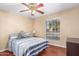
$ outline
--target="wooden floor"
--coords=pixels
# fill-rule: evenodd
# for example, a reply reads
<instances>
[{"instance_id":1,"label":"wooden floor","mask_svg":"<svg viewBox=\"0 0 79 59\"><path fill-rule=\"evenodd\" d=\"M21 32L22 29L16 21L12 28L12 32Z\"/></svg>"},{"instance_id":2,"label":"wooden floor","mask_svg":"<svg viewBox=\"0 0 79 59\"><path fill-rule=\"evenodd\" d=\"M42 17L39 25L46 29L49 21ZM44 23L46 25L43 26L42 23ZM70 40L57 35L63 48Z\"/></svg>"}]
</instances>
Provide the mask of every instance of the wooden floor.
<instances>
[{"instance_id":1,"label":"wooden floor","mask_svg":"<svg viewBox=\"0 0 79 59\"><path fill-rule=\"evenodd\" d=\"M49 47L38 54L38 56L66 56L66 49L64 48L59 47L55 46L49 45ZM0 52L0 56L13 56L15 55L11 52L10 52L7 50L8 51Z\"/></svg>"}]
</instances>

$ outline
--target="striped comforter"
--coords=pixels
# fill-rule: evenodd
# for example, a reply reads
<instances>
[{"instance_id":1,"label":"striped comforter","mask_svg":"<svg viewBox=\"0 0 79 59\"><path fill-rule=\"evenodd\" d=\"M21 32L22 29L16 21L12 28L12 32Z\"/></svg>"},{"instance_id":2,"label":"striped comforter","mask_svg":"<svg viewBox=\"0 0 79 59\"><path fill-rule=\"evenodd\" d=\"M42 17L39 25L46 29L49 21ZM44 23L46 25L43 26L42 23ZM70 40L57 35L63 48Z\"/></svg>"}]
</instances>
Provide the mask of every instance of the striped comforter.
<instances>
[{"instance_id":1,"label":"striped comforter","mask_svg":"<svg viewBox=\"0 0 79 59\"><path fill-rule=\"evenodd\" d=\"M49 42L45 40L46 39L40 38L30 37L32 38L28 38L16 39L10 39L9 42L9 51L11 51L17 56L32 56L36 55L44 49L48 47L47 43Z\"/></svg>"}]
</instances>

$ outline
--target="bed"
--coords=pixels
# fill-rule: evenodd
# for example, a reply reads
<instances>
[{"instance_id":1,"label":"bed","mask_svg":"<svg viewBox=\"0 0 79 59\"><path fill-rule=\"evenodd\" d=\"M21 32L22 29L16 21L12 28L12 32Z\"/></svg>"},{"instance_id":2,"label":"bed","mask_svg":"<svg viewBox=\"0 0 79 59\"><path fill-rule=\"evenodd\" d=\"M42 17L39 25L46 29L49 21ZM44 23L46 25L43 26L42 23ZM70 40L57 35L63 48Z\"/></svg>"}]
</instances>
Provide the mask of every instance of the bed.
<instances>
[{"instance_id":1,"label":"bed","mask_svg":"<svg viewBox=\"0 0 79 59\"><path fill-rule=\"evenodd\" d=\"M15 54L13 55L20 56L35 56L40 52L48 47L48 41L42 38L34 37L26 37L22 38L10 38L9 41L9 51L13 52Z\"/></svg>"}]
</instances>

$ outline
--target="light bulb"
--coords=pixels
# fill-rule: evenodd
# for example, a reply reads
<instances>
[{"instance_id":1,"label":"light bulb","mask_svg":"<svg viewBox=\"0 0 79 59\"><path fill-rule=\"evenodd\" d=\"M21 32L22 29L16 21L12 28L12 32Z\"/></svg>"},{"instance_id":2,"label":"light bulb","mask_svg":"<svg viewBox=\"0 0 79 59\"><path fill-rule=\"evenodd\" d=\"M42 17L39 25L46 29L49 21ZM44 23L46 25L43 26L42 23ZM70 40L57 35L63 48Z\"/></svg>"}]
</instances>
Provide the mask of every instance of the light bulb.
<instances>
[{"instance_id":1,"label":"light bulb","mask_svg":"<svg viewBox=\"0 0 79 59\"><path fill-rule=\"evenodd\" d=\"M34 11L33 9L32 14L35 14L35 10Z\"/></svg>"}]
</instances>

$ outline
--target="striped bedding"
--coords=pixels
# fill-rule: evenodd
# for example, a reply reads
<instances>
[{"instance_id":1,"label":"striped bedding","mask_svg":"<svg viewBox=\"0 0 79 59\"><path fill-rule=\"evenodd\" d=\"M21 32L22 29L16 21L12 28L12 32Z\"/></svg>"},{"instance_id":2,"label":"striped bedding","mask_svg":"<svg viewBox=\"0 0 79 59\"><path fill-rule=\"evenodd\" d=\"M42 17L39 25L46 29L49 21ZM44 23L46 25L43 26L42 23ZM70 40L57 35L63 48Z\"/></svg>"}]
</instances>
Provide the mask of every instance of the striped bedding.
<instances>
[{"instance_id":1,"label":"striped bedding","mask_svg":"<svg viewBox=\"0 0 79 59\"><path fill-rule=\"evenodd\" d=\"M44 49L48 47L48 43L47 45L48 41L42 38L30 37L32 38L28 38L16 39L10 39L9 42L9 51L11 51L17 56L35 56L36 55Z\"/></svg>"}]
</instances>

